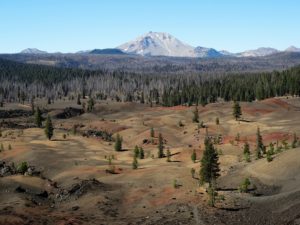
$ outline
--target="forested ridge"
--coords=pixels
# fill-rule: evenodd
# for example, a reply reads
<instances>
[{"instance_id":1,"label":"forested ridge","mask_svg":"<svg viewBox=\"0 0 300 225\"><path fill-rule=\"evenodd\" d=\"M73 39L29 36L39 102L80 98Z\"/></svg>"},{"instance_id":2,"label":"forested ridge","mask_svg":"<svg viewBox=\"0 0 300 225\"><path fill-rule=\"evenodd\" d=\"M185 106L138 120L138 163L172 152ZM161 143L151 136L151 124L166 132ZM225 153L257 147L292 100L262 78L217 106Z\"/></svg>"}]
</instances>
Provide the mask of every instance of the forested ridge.
<instances>
[{"instance_id":1,"label":"forested ridge","mask_svg":"<svg viewBox=\"0 0 300 225\"><path fill-rule=\"evenodd\" d=\"M54 101L63 97L67 97L71 99L76 99L78 95L85 96L89 96L100 99L109 98L119 101L135 101L143 103L154 103L166 106L171 106L183 104L205 104L217 101L220 97L226 101L234 100L241 101L248 101L259 100L275 96L296 95L300 95L300 66L283 71L248 73L229 73L216 75L200 73L189 73L167 74L163 72L154 74L126 72L119 69L114 71L100 70L89 70L66 68L60 68L48 66L19 63L7 60L0 59L0 101L4 102L25 101L29 101L33 98L47 98Z\"/></svg>"}]
</instances>

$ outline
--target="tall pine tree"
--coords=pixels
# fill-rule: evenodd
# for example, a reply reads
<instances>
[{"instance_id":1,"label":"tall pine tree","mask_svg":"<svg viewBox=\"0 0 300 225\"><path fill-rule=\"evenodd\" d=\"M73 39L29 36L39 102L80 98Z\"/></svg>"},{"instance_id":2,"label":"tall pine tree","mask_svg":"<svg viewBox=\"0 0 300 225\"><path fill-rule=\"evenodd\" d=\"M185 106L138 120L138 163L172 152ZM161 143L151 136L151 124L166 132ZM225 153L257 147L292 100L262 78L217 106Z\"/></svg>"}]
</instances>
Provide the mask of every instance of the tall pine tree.
<instances>
[{"instance_id":1,"label":"tall pine tree","mask_svg":"<svg viewBox=\"0 0 300 225\"><path fill-rule=\"evenodd\" d=\"M35 111L35 122L36 126L40 128L41 126L42 128L42 119L41 112L38 106L37 109Z\"/></svg>"},{"instance_id":2,"label":"tall pine tree","mask_svg":"<svg viewBox=\"0 0 300 225\"><path fill-rule=\"evenodd\" d=\"M265 145L264 147L262 137L260 133L260 129L258 126L256 136L256 158L258 159L262 158L262 156L265 150Z\"/></svg>"},{"instance_id":3,"label":"tall pine tree","mask_svg":"<svg viewBox=\"0 0 300 225\"><path fill-rule=\"evenodd\" d=\"M164 157L164 153L163 151L164 149L163 138L161 133L159 133L158 140L158 158L162 158Z\"/></svg>"},{"instance_id":4,"label":"tall pine tree","mask_svg":"<svg viewBox=\"0 0 300 225\"><path fill-rule=\"evenodd\" d=\"M235 101L233 107L233 115L235 118L237 122L238 118L239 120L242 114L241 108L239 102Z\"/></svg>"},{"instance_id":5,"label":"tall pine tree","mask_svg":"<svg viewBox=\"0 0 300 225\"><path fill-rule=\"evenodd\" d=\"M220 172L218 159L218 154L212 143L211 139L207 137L206 136L205 143L205 149L203 153L203 157L202 157L201 161L200 178L201 182L205 182L210 183L214 180L219 177L220 174L218 173Z\"/></svg>"},{"instance_id":6,"label":"tall pine tree","mask_svg":"<svg viewBox=\"0 0 300 225\"><path fill-rule=\"evenodd\" d=\"M45 134L48 139L51 140L51 139L53 135L53 130L54 130L52 122L50 116L48 115L46 120L45 129Z\"/></svg>"}]
</instances>

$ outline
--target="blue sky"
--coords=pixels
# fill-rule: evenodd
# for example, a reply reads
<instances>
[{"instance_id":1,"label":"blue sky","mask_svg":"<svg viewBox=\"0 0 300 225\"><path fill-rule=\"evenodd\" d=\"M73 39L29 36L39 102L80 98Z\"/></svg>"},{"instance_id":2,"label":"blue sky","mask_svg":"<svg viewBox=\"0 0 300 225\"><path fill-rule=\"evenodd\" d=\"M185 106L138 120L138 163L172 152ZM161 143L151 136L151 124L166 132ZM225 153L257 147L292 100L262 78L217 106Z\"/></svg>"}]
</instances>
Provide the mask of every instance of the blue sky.
<instances>
[{"instance_id":1,"label":"blue sky","mask_svg":"<svg viewBox=\"0 0 300 225\"><path fill-rule=\"evenodd\" d=\"M265 46L278 48L282 50L292 45L300 47L300 0L147 0L21 0L0 0L0 53L17 52L26 48L33 47L52 52L58 51L65 52L72 52L89 49L115 47L149 31L168 32L181 40L194 46L214 47L219 50L224 49L234 52Z\"/></svg>"}]
</instances>

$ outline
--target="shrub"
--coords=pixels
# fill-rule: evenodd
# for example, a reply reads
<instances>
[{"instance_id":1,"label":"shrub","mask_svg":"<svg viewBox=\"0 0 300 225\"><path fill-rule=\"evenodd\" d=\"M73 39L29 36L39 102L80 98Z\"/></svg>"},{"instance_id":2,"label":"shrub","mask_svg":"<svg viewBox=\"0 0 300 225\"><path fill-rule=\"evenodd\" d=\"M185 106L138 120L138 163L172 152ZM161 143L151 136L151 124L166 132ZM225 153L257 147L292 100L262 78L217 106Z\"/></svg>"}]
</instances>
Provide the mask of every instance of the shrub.
<instances>
[{"instance_id":1,"label":"shrub","mask_svg":"<svg viewBox=\"0 0 300 225\"><path fill-rule=\"evenodd\" d=\"M175 189L178 188L178 184L176 179L174 179L173 182L173 186Z\"/></svg>"},{"instance_id":2,"label":"shrub","mask_svg":"<svg viewBox=\"0 0 300 225\"><path fill-rule=\"evenodd\" d=\"M248 192L248 189L251 184L250 180L248 179L250 178L245 178L241 184L240 183L239 190L240 192L244 193Z\"/></svg>"},{"instance_id":3,"label":"shrub","mask_svg":"<svg viewBox=\"0 0 300 225\"><path fill-rule=\"evenodd\" d=\"M269 151L271 150L267 151L266 158L268 162L271 162L273 160L272 153Z\"/></svg>"},{"instance_id":4,"label":"shrub","mask_svg":"<svg viewBox=\"0 0 300 225\"><path fill-rule=\"evenodd\" d=\"M27 170L28 169L28 165L27 162L24 162L20 163L17 167L17 172L20 173L24 174Z\"/></svg>"}]
</instances>

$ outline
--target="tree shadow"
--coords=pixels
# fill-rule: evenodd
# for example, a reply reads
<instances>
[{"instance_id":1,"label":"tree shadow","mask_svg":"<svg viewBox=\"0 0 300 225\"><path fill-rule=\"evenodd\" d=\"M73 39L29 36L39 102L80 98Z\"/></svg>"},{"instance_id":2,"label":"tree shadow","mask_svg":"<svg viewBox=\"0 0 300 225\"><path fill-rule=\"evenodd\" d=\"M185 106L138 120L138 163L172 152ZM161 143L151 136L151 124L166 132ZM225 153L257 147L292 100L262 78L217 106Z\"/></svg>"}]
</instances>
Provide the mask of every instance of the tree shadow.
<instances>
[{"instance_id":1,"label":"tree shadow","mask_svg":"<svg viewBox=\"0 0 300 225\"><path fill-rule=\"evenodd\" d=\"M177 152L172 154L170 155L172 156L180 154L180 152Z\"/></svg>"},{"instance_id":2,"label":"tree shadow","mask_svg":"<svg viewBox=\"0 0 300 225\"><path fill-rule=\"evenodd\" d=\"M66 139L51 139L51 141L62 142L69 141Z\"/></svg>"}]
</instances>

